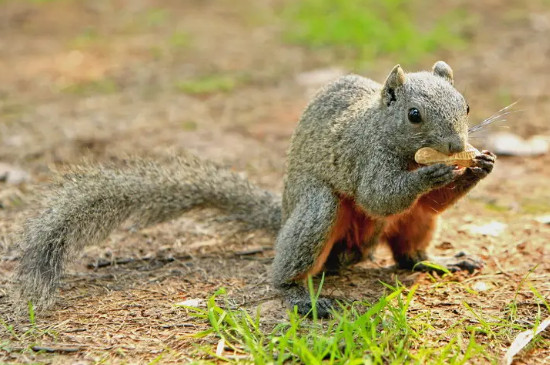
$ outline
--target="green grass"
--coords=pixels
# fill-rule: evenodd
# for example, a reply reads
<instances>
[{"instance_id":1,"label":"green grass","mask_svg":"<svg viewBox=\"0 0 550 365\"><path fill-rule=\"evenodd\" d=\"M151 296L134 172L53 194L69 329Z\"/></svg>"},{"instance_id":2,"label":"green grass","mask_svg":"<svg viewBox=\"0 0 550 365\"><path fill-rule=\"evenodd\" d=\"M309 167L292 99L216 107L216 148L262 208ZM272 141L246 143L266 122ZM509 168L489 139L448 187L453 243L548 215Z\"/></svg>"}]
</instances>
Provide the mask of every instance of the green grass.
<instances>
[{"instance_id":1,"label":"green grass","mask_svg":"<svg viewBox=\"0 0 550 365\"><path fill-rule=\"evenodd\" d=\"M405 363L422 364L463 364L473 362L497 363L502 355L491 350L505 348L515 334L531 327L517 321L517 316L498 318L483 314L464 301L463 308L472 315L465 317L446 329L442 329L437 322L439 318L428 310L409 312L409 307L414 297L417 286L408 289L400 285L392 286L384 284L389 291L375 303L357 302L347 305L341 305L334 313L333 318L328 320L310 319L300 316L295 312L288 312L288 321L270 327L262 324L259 309L253 315L242 309L233 311L227 301L223 307L218 304L226 292L220 290L209 299L206 309L186 307L193 316L209 322L211 328L195 336L210 338L214 344L224 340L226 351L216 354L216 345L198 347L197 352L210 358L233 363L280 364L300 363L315 364L401 364ZM530 346L541 347L548 346L549 342L539 335ZM548 302L532 287L541 307L548 309ZM535 322L539 324L541 315L540 309Z\"/></svg>"},{"instance_id":2,"label":"green grass","mask_svg":"<svg viewBox=\"0 0 550 365\"><path fill-rule=\"evenodd\" d=\"M381 55L395 55L403 62L413 62L425 55L438 50L459 47L465 44L465 38L461 31L475 19L464 11L457 9L441 16L432 24L425 24L423 16L414 10L419 1L391 0L305 0L301 1L288 2L283 11L283 17L286 21L285 40L312 48L331 47L339 51L351 51L352 56L364 61L372 60Z\"/></svg>"},{"instance_id":3,"label":"green grass","mask_svg":"<svg viewBox=\"0 0 550 365\"><path fill-rule=\"evenodd\" d=\"M175 84L176 90L193 95L205 95L222 92L230 92L243 83L244 79L241 76L229 74L213 74L203 76L189 80L180 81Z\"/></svg>"},{"instance_id":4,"label":"green grass","mask_svg":"<svg viewBox=\"0 0 550 365\"><path fill-rule=\"evenodd\" d=\"M55 340L58 338L58 334L55 330L49 329L41 329L37 324L36 312L33 304L29 301L27 305L28 325L25 331L21 332L15 329L14 325L8 323L4 319L0 318L0 335L3 335L2 340L0 343L0 351L3 351L7 353L14 352L24 352L33 353L32 347L40 343L42 338L46 337ZM2 328L5 333L6 334L2 334Z\"/></svg>"},{"instance_id":5,"label":"green grass","mask_svg":"<svg viewBox=\"0 0 550 365\"><path fill-rule=\"evenodd\" d=\"M193 336L208 345L197 344L194 353L186 352L186 356L197 360L201 359L232 363L279 364L438 364L499 363L506 349L519 332L537 327L550 311L548 299L532 285L528 277L535 272L536 266L524 276L517 286L516 292L496 316L484 313L482 304L469 304L466 296L461 305L449 311L460 310L462 314L446 320L451 325L442 325L443 311L432 312L431 308L414 305L418 285L408 288L398 284L394 286L384 284L386 291L379 300L372 302L359 302L339 304L331 319L317 319L314 307L311 319L299 315L294 311L288 312L287 319L276 324L265 323L260 314L260 307L253 314L244 309L233 309L226 297L223 288L209 298L205 309L183 306L197 321L206 321L210 328ZM57 341L58 333L38 325L33 306L29 302L27 330L20 334L13 326L0 319L5 335L0 344L0 349L6 353L25 352L32 353L32 346L41 344L45 337L48 342ZM550 340L538 334L523 351L531 351L550 346ZM527 314L521 304L530 291L537 306ZM455 285L462 287L464 283L443 280L433 284L434 290L440 291L443 286ZM162 363L164 356L170 356L171 349L167 348L149 363ZM315 303L321 288L314 289L310 280L310 292ZM118 349L120 357L129 356L123 349ZM220 343L223 351L217 352ZM106 362L109 354L103 356Z\"/></svg>"}]
</instances>

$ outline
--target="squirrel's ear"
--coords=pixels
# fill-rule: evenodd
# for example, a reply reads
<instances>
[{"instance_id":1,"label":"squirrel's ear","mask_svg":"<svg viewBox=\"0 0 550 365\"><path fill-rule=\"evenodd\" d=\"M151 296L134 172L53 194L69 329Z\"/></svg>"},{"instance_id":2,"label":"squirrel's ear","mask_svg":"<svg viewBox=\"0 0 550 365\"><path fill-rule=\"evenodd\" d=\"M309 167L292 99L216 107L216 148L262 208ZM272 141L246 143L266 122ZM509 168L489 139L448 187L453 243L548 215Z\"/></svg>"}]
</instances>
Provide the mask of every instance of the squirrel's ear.
<instances>
[{"instance_id":1,"label":"squirrel's ear","mask_svg":"<svg viewBox=\"0 0 550 365\"><path fill-rule=\"evenodd\" d=\"M396 65L392 70L388 76L384 84L382 91L382 98L385 104L388 106L394 101L396 100L395 90L402 86L406 82L406 77L404 72L400 65Z\"/></svg>"},{"instance_id":2,"label":"squirrel's ear","mask_svg":"<svg viewBox=\"0 0 550 365\"><path fill-rule=\"evenodd\" d=\"M445 79L452 85L454 84L453 71L449 65L443 61L439 61L434 64L432 69L434 75L441 77Z\"/></svg>"}]
</instances>

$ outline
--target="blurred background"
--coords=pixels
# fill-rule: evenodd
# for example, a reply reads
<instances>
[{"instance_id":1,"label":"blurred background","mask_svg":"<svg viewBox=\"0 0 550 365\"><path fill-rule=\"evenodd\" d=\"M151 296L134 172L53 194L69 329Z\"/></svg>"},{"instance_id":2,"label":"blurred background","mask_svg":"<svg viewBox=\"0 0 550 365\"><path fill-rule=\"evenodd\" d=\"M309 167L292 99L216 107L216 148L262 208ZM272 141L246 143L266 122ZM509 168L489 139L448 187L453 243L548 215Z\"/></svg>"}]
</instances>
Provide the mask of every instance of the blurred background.
<instances>
[{"instance_id":1,"label":"blurred background","mask_svg":"<svg viewBox=\"0 0 550 365\"><path fill-rule=\"evenodd\" d=\"M259 180L277 189L284 166L284 153L294 126L313 91L321 85L342 74L354 72L382 82L391 68L398 62L408 71L429 69L436 60L443 59L453 66L457 88L464 93L471 107L471 122L475 124L515 101L514 110L520 109L492 127L526 137L549 133L550 4L547 0L519 1L489 1L319 0L292 1L274 0L177 0L171 1L125 0L0 0L0 162L22 168L36 181L48 175L51 164L72 163L89 156L96 160L115 159L125 154L155 155L187 149L243 169L263 169ZM487 129L475 135L485 137Z\"/></svg>"}]
</instances>

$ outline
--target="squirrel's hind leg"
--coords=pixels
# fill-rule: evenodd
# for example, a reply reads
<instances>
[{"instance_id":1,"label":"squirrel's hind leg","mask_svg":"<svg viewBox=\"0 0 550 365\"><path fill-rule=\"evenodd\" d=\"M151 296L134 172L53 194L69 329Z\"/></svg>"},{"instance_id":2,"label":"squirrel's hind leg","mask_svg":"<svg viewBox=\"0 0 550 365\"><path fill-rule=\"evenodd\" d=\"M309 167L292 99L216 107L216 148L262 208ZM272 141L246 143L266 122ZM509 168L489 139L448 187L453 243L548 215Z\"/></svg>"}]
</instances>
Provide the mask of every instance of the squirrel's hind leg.
<instances>
[{"instance_id":1,"label":"squirrel's hind leg","mask_svg":"<svg viewBox=\"0 0 550 365\"><path fill-rule=\"evenodd\" d=\"M359 245L348 245L347 241L344 239L335 244L325 262L324 269L327 275L333 275L339 273L341 270L360 262L364 259L364 254L361 249Z\"/></svg>"},{"instance_id":2,"label":"squirrel's hind leg","mask_svg":"<svg viewBox=\"0 0 550 365\"><path fill-rule=\"evenodd\" d=\"M382 219L378 219L370 216L359 207L352 198L344 197L340 197L336 227L338 227L336 233L343 236L334 245L325 263L325 271L330 274L335 273L345 268L365 260L373 260L374 251L386 222Z\"/></svg>"},{"instance_id":3,"label":"squirrel's hind leg","mask_svg":"<svg viewBox=\"0 0 550 365\"><path fill-rule=\"evenodd\" d=\"M302 283L309 277L315 275L321 271L334 244L339 238L335 228L337 224L338 199L333 193L329 187L319 184L315 186L304 189L299 193L299 200L278 234L276 246L276 253L272 267L273 281L274 286L279 290L287 303L297 307L298 313L304 315L310 312L312 308L310 295ZM317 302L317 316L322 317L327 317L332 306L330 299L320 297Z\"/></svg>"},{"instance_id":4,"label":"squirrel's hind leg","mask_svg":"<svg viewBox=\"0 0 550 365\"><path fill-rule=\"evenodd\" d=\"M431 257L426 253L426 249L429 244L436 229L438 216L434 213L427 211L425 207L419 204L403 214L392 219L389 223L383 235L383 239L388 243L392 251L396 263L398 267L417 271L439 271L431 265L426 265L421 262L426 261L442 267L452 272L463 270L472 272L476 269L483 267L483 262L478 258L461 252L451 257Z\"/></svg>"}]
</instances>

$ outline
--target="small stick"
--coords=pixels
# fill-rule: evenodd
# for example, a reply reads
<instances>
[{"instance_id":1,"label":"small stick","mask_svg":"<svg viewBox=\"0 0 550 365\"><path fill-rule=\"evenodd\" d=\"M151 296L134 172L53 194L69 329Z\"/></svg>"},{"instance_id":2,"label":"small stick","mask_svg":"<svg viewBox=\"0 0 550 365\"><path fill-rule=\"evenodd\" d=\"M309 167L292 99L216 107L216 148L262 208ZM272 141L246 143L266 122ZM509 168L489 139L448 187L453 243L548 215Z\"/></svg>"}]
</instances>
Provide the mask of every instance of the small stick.
<instances>
[{"instance_id":1,"label":"small stick","mask_svg":"<svg viewBox=\"0 0 550 365\"><path fill-rule=\"evenodd\" d=\"M499 261L496 257L492 257L493 260L497 267L503 275L507 276L508 278L512 278L513 276L504 270L504 269L501 265Z\"/></svg>"},{"instance_id":2,"label":"small stick","mask_svg":"<svg viewBox=\"0 0 550 365\"><path fill-rule=\"evenodd\" d=\"M248 250L238 251L234 252L234 255L239 256L246 256L264 252L265 250L272 249L272 248L270 245L269 247L265 247L253 248Z\"/></svg>"},{"instance_id":3,"label":"small stick","mask_svg":"<svg viewBox=\"0 0 550 365\"><path fill-rule=\"evenodd\" d=\"M90 263L86 266L91 269L95 269L107 267L109 266L130 264L134 262L143 261L158 261L162 263L167 263L172 262L178 260L187 260L192 257L189 255L182 255L184 256L172 257L145 257L137 259L132 257L128 258L118 258L113 260L99 259L94 263Z\"/></svg>"},{"instance_id":4,"label":"small stick","mask_svg":"<svg viewBox=\"0 0 550 365\"><path fill-rule=\"evenodd\" d=\"M36 352L45 351L43 352L52 353L72 353L80 351L80 348L56 348L52 347L36 346L32 346L31 349Z\"/></svg>"}]
</instances>

